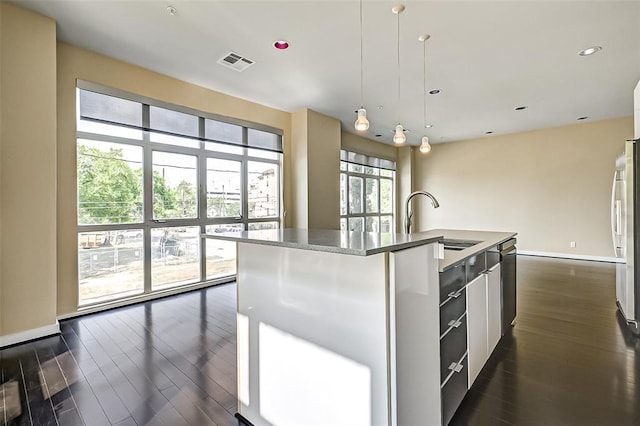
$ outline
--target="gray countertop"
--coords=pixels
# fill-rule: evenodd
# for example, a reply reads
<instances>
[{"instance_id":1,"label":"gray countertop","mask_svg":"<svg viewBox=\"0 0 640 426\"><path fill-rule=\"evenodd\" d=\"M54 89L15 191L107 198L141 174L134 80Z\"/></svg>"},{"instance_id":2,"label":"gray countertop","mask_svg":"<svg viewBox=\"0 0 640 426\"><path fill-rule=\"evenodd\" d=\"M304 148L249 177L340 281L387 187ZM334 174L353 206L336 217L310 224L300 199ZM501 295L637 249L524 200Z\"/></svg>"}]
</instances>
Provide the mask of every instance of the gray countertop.
<instances>
[{"instance_id":1,"label":"gray countertop","mask_svg":"<svg viewBox=\"0 0 640 426\"><path fill-rule=\"evenodd\" d=\"M414 233L409 235L390 233L354 232L333 230L285 228L276 230L258 230L212 234L203 234L203 238L209 238L240 242L248 242L258 244L327 252L353 255L366 256L384 252L396 251L437 241L443 238L443 234L433 231Z\"/></svg>"},{"instance_id":2,"label":"gray countertop","mask_svg":"<svg viewBox=\"0 0 640 426\"><path fill-rule=\"evenodd\" d=\"M478 241L478 243L470 247L457 251L445 250L445 254L444 258L439 261L439 270L442 272L461 261L515 237L518 234L514 232L502 232L482 231L464 230L442 229L436 229L431 231L444 236L444 240L453 240Z\"/></svg>"},{"instance_id":3,"label":"gray countertop","mask_svg":"<svg viewBox=\"0 0 640 426\"><path fill-rule=\"evenodd\" d=\"M439 260L439 271L442 272L457 263L517 236L516 232L499 232L445 229L437 229L408 235L404 234L364 232L354 232L333 230L285 228L276 230L258 230L209 234L203 234L201 237L239 242L248 242L258 244L352 255L366 256L384 252L392 252L442 240L457 240L478 242L472 246L458 251L444 250L444 259Z\"/></svg>"}]
</instances>

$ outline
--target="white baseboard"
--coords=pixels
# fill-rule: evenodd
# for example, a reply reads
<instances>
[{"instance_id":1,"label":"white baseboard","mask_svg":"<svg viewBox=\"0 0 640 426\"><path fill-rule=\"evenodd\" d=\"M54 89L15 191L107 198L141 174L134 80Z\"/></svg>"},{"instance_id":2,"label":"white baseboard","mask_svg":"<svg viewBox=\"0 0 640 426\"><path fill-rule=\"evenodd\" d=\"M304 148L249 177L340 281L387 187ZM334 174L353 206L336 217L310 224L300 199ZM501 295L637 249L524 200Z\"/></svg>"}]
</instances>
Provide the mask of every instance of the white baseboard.
<instances>
[{"instance_id":1,"label":"white baseboard","mask_svg":"<svg viewBox=\"0 0 640 426\"><path fill-rule=\"evenodd\" d=\"M50 325L3 336L0 336L0 348L36 339L61 333L58 321L56 320L55 324Z\"/></svg>"},{"instance_id":2,"label":"white baseboard","mask_svg":"<svg viewBox=\"0 0 640 426\"><path fill-rule=\"evenodd\" d=\"M549 257L569 259L580 260L594 261L614 263L625 263L623 258L597 256L577 254L557 253L549 252L545 252L522 250L518 249L517 253L523 255L527 255L545 257Z\"/></svg>"}]
</instances>

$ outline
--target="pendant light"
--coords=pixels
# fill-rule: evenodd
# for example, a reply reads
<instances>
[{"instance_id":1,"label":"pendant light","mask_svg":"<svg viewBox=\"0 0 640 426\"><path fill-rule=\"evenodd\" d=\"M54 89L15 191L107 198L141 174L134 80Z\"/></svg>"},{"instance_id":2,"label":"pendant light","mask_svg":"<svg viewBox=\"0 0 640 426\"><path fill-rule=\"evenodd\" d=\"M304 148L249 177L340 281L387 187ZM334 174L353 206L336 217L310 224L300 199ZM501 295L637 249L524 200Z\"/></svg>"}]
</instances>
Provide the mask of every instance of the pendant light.
<instances>
[{"instance_id":1,"label":"pendant light","mask_svg":"<svg viewBox=\"0 0 640 426\"><path fill-rule=\"evenodd\" d=\"M423 111L423 126L426 130L427 126L426 121L427 120L426 113L426 49L426 43L430 36L429 34L424 34L418 37L419 41L423 42L424 47L423 52L423 57L424 61L423 66L423 94L424 98ZM431 146L429 143L429 139L426 135L422 137L421 145L419 149L421 153L428 154L431 150Z\"/></svg>"},{"instance_id":2,"label":"pendant light","mask_svg":"<svg viewBox=\"0 0 640 426\"><path fill-rule=\"evenodd\" d=\"M396 144L402 144L406 142L406 137L403 126L399 122L400 100L401 99L400 94L401 94L400 89L400 15L405 9L405 5L397 5L392 8L392 12L397 15L397 61L398 93L398 123L395 128L395 132L393 138L393 142Z\"/></svg>"},{"instance_id":3,"label":"pendant light","mask_svg":"<svg viewBox=\"0 0 640 426\"><path fill-rule=\"evenodd\" d=\"M420 152L426 154L430 152L432 147L431 146L429 143L429 139L427 135L423 136L421 144L419 148Z\"/></svg>"},{"instance_id":4,"label":"pendant light","mask_svg":"<svg viewBox=\"0 0 640 426\"><path fill-rule=\"evenodd\" d=\"M362 4L362 0L360 0L360 69L361 91L361 105L357 112L357 119L355 122L355 130L361 132L366 131L369 127L369 122L366 116L366 110L363 106L363 83L363 19Z\"/></svg>"}]
</instances>

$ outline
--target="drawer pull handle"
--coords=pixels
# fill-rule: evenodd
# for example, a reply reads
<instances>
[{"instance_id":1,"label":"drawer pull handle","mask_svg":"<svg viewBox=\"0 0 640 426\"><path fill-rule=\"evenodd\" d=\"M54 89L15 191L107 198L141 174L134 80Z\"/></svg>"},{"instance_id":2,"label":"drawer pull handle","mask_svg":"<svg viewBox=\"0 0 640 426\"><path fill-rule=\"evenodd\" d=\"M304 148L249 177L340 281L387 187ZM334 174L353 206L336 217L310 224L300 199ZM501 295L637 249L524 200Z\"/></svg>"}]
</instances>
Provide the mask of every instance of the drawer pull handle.
<instances>
[{"instance_id":1,"label":"drawer pull handle","mask_svg":"<svg viewBox=\"0 0 640 426\"><path fill-rule=\"evenodd\" d=\"M458 320L452 320L448 322L448 325L451 327L457 328L461 326L462 324L462 322Z\"/></svg>"},{"instance_id":2,"label":"drawer pull handle","mask_svg":"<svg viewBox=\"0 0 640 426\"><path fill-rule=\"evenodd\" d=\"M458 373L462 371L463 367L464 367L462 363L460 363L452 362L448 367L448 369L454 372Z\"/></svg>"}]
</instances>

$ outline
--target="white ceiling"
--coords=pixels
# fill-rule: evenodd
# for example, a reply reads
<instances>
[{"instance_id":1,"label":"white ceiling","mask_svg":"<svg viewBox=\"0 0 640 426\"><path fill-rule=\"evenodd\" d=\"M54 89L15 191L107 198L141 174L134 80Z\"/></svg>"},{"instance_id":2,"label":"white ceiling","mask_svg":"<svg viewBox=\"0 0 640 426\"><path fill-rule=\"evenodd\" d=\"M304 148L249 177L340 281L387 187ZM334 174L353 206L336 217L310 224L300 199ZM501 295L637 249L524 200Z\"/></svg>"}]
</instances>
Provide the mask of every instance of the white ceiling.
<instances>
[{"instance_id":1,"label":"white ceiling","mask_svg":"<svg viewBox=\"0 0 640 426\"><path fill-rule=\"evenodd\" d=\"M406 10L400 17L401 103L397 91L397 19L390 9L398 2L363 0L364 103L372 126L365 137L389 143L398 120L410 131L407 142L417 146L425 131L433 143L483 137L486 131L502 134L575 123L578 117L587 116L589 121L632 115L632 91L640 77L640 1L481 1L405 1ZM340 119L345 130L353 132L354 112L360 105L360 55L359 2L355 0L329 1L168 0L164 1L24 0L14 2L56 19L60 40L224 93L288 111L309 108ZM433 124L432 129L423 129L423 44L416 38L426 32L432 37L427 43L427 90L440 89L440 95L427 95L427 122ZM223 67L215 62L231 50L256 62L242 73ZM588 57L577 56L577 52L592 45L603 46L603 51ZM288 51L276 51L271 43L282 38L292 43ZM171 17L165 9L172 4L178 12ZM522 104L530 107L524 111L513 111Z\"/></svg>"}]
</instances>

